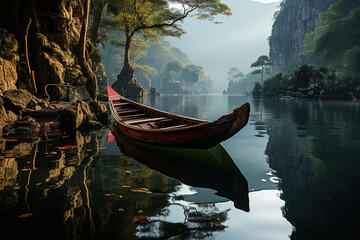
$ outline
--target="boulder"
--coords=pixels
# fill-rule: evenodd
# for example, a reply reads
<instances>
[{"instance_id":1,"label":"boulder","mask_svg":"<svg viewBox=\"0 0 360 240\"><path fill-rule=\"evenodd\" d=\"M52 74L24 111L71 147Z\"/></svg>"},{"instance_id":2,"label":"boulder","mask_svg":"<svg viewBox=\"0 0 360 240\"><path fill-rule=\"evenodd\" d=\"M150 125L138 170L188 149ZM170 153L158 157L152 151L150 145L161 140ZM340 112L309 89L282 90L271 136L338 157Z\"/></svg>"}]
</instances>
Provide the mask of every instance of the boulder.
<instances>
[{"instance_id":1,"label":"boulder","mask_svg":"<svg viewBox=\"0 0 360 240\"><path fill-rule=\"evenodd\" d=\"M4 126L3 131L3 136L17 135L18 136L26 136L30 134L38 133L40 130L40 124L35 121L34 119L29 116L20 119L11 124Z\"/></svg>"},{"instance_id":2,"label":"boulder","mask_svg":"<svg viewBox=\"0 0 360 240\"><path fill-rule=\"evenodd\" d=\"M80 100L87 101L91 99L90 95L85 86L84 85L82 86L74 87L70 87L69 90L69 101L72 102L77 102L75 101Z\"/></svg>"},{"instance_id":3,"label":"boulder","mask_svg":"<svg viewBox=\"0 0 360 240\"><path fill-rule=\"evenodd\" d=\"M90 107L88 103L83 101L79 100L67 107L62 108L59 112L58 117L59 125L62 130L68 130L83 129L81 130L99 129L103 127L102 122L106 122L104 115L106 111L106 106L100 103L97 109L97 112L94 112L93 107ZM97 113L100 117L102 121L101 123L96 115Z\"/></svg>"},{"instance_id":4,"label":"boulder","mask_svg":"<svg viewBox=\"0 0 360 240\"><path fill-rule=\"evenodd\" d=\"M17 121L19 117L18 115L11 111L6 111L6 117L7 115L6 120L5 122L7 123L11 123Z\"/></svg>"},{"instance_id":5,"label":"boulder","mask_svg":"<svg viewBox=\"0 0 360 240\"><path fill-rule=\"evenodd\" d=\"M1 97L0 98L0 123L2 123L6 122L7 116L6 110L5 109L3 105L3 101Z\"/></svg>"},{"instance_id":6,"label":"boulder","mask_svg":"<svg viewBox=\"0 0 360 240\"><path fill-rule=\"evenodd\" d=\"M32 98L28 103L26 107L26 109L40 110L44 108L48 108L49 106L49 102L46 101L42 99L37 98L36 96L32 96Z\"/></svg>"},{"instance_id":7,"label":"boulder","mask_svg":"<svg viewBox=\"0 0 360 240\"><path fill-rule=\"evenodd\" d=\"M89 102L89 106L93 109L93 111L95 114L100 123L104 125L108 125L110 122L110 116L107 107L99 101L93 101L93 100Z\"/></svg>"},{"instance_id":8,"label":"boulder","mask_svg":"<svg viewBox=\"0 0 360 240\"><path fill-rule=\"evenodd\" d=\"M77 106L72 105L68 107L59 110L58 115L59 127L63 130L73 130L78 129L83 122L85 117L80 105L80 104L75 105Z\"/></svg>"},{"instance_id":9,"label":"boulder","mask_svg":"<svg viewBox=\"0 0 360 240\"><path fill-rule=\"evenodd\" d=\"M12 90L8 90L4 92L3 97L4 105L5 109L10 110L17 114L24 110L30 101L33 97L31 93L24 89L14 89Z\"/></svg>"},{"instance_id":10,"label":"boulder","mask_svg":"<svg viewBox=\"0 0 360 240\"><path fill-rule=\"evenodd\" d=\"M76 68L66 68L65 73L65 81L70 84L74 86L76 86L85 85L86 81L82 84L81 84L77 81L81 75L82 77L83 75L82 71Z\"/></svg>"}]
</instances>

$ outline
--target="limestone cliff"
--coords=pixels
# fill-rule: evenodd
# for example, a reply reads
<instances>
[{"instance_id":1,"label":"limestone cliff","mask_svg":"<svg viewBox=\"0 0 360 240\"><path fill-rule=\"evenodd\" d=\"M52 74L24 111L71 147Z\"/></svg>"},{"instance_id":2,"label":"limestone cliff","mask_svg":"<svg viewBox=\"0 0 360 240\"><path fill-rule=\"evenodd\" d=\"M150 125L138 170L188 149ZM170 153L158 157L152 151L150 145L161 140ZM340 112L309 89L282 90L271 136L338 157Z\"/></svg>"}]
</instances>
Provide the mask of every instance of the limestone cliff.
<instances>
[{"instance_id":1,"label":"limestone cliff","mask_svg":"<svg viewBox=\"0 0 360 240\"><path fill-rule=\"evenodd\" d=\"M89 100L89 86L87 77L82 68L79 53L80 32L84 15L84 0L54 0L50 1L42 0L30 0L26 1L18 0L0 1L0 34L1 49L0 54L0 96L3 91L16 88L24 88L36 93L29 85L29 81L28 67L26 64L25 36L28 32L27 42L30 67L34 72L37 95L39 97L47 97L45 91L45 86L50 84L47 90L52 100L71 100L75 97L84 100ZM106 85L107 80L105 76L105 71L101 63L101 57L96 57L98 51L95 46L88 42L87 47L87 60L91 68L97 75L99 81L99 85ZM6 51L3 46L4 42L8 44L10 51ZM69 85L72 87L56 86L53 84ZM31 25L28 24L31 18ZM91 59L94 55L96 59Z\"/></svg>"},{"instance_id":2,"label":"limestone cliff","mask_svg":"<svg viewBox=\"0 0 360 240\"><path fill-rule=\"evenodd\" d=\"M280 11L276 13L276 18L273 25L270 40L269 38L270 51L269 55L273 62L276 72L286 72L303 61L302 57L298 55L303 51L303 44L306 33L311 32L322 23L319 19L319 14L326 11L331 4L337 2L337 0L285 0L280 4L281 8Z\"/></svg>"}]
</instances>

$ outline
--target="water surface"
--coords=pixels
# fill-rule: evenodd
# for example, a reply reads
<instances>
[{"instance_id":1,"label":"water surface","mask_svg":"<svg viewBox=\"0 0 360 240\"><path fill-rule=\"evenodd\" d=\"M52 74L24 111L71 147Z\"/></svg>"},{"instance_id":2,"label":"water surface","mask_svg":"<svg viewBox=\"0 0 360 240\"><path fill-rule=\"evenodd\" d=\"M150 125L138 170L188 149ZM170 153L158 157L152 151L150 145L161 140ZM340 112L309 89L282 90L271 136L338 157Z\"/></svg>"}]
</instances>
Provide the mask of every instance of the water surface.
<instances>
[{"instance_id":1,"label":"water surface","mask_svg":"<svg viewBox=\"0 0 360 240\"><path fill-rule=\"evenodd\" d=\"M111 129L87 133L64 133L56 132L48 126L45 134L19 141L3 139L0 143L0 236L26 237L32 239L238 239L358 239L360 222L360 198L358 188L360 165L360 108L358 102L347 102L300 100L283 100L275 98L253 98L249 96L227 95L190 95L148 97L145 104L170 112L213 121L248 101L252 107L249 124L233 137L210 150L185 150L161 148L134 142L116 134L117 142L108 134Z\"/></svg>"}]
</instances>

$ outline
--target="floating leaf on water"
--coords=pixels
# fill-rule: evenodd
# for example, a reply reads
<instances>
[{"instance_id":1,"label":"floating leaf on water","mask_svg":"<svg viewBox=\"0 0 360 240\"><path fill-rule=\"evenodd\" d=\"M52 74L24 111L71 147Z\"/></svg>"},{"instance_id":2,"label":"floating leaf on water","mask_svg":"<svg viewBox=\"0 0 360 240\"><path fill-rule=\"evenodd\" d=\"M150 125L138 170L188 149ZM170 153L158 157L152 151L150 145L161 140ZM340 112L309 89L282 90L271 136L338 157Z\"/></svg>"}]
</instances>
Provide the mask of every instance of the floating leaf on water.
<instances>
[{"instance_id":1,"label":"floating leaf on water","mask_svg":"<svg viewBox=\"0 0 360 240\"><path fill-rule=\"evenodd\" d=\"M119 208L118 211L120 212L124 212L126 210L122 208Z\"/></svg>"},{"instance_id":2,"label":"floating leaf on water","mask_svg":"<svg viewBox=\"0 0 360 240\"><path fill-rule=\"evenodd\" d=\"M17 217L20 219L22 218L26 218L32 216L32 213L27 213L23 214Z\"/></svg>"},{"instance_id":3,"label":"floating leaf on water","mask_svg":"<svg viewBox=\"0 0 360 240\"><path fill-rule=\"evenodd\" d=\"M18 142L20 140L16 139L4 139L5 141L10 142Z\"/></svg>"},{"instance_id":4,"label":"floating leaf on water","mask_svg":"<svg viewBox=\"0 0 360 240\"><path fill-rule=\"evenodd\" d=\"M120 186L123 188L131 188L131 186L125 185Z\"/></svg>"},{"instance_id":5,"label":"floating leaf on water","mask_svg":"<svg viewBox=\"0 0 360 240\"><path fill-rule=\"evenodd\" d=\"M133 189L130 191L138 193L143 193L152 194L152 192L146 188L136 188L138 189Z\"/></svg>"},{"instance_id":6,"label":"floating leaf on water","mask_svg":"<svg viewBox=\"0 0 360 240\"><path fill-rule=\"evenodd\" d=\"M148 216L134 216L133 219L135 222L140 223L144 223L148 221Z\"/></svg>"},{"instance_id":7,"label":"floating leaf on water","mask_svg":"<svg viewBox=\"0 0 360 240\"><path fill-rule=\"evenodd\" d=\"M25 169L21 169L21 171L31 171L33 169L27 168L23 168Z\"/></svg>"},{"instance_id":8,"label":"floating leaf on water","mask_svg":"<svg viewBox=\"0 0 360 240\"><path fill-rule=\"evenodd\" d=\"M78 148L78 146L76 145L69 145L65 146L61 146L57 148L60 150L68 150Z\"/></svg>"},{"instance_id":9,"label":"floating leaf on water","mask_svg":"<svg viewBox=\"0 0 360 240\"><path fill-rule=\"evenodd\" d=\"M108 197L112 196L116 196L116 194L111 194L108 193L104 195Z\"/></svg>"}]
</instances>

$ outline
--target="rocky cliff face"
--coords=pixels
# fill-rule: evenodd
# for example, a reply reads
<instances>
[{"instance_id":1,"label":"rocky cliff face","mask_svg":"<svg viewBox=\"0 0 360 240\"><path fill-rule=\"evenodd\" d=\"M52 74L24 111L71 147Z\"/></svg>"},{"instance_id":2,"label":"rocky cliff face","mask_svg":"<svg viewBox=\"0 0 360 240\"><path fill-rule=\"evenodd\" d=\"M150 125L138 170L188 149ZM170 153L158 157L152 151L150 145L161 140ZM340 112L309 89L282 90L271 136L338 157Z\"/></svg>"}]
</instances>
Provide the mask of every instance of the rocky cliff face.
<instances>
[{"instance_id":1,"label":"rocky cliff face","mask_svg":"<svg viewBox=\"0 0 360 240\"><path fill-rule=\"evenodd\" d=\"M34 72L35 81L37 89L37 96L42 97L47 97L45 90L45 86L49 85L47 90L52 100L70 100L75 97L77 99L88 100L89 98L87 79L80 65L79 58L79 50L80 32L84 15L84 0L54 0L50 1L42 0L32 0L26 1L16 0L0 2L0 40L1 44L0 53L0 95L7 90L16 88L23 88L33 90L29 86L29 76L26 63L25 50L25 40L26 30L29 25L27 42L30 67ZM87 60L100 81L99 85L106 85L107 79L105 76L105 71L101 62L101 57L96 57L99 53L95 46L88 42L87 47L88 54ZM5 50L2 43L8 43ZM70 85L71 87L58 86L60 85ZM31 24L28 23L31 18ZM95 60L91 58L95 56Z\"/></svg>"},{"instance_id":2,"label":"rocky cliff face","mask_svg":"<svg viewBox=\"0 0 360 240\"><path fill-rule=\"evenodd\" d=\"M319 18L319 14L326 11L331 4L337 2L337 0L284 0L281 5L281 9L278 13L272 29L272 33L269 41L270 49L270 57L274 64L276 72L286 72L303 61L302 57L298 55L303 51L303 44L306 33L311 32L317 27L321 25Z\"/></svg>"}]
</instances>

